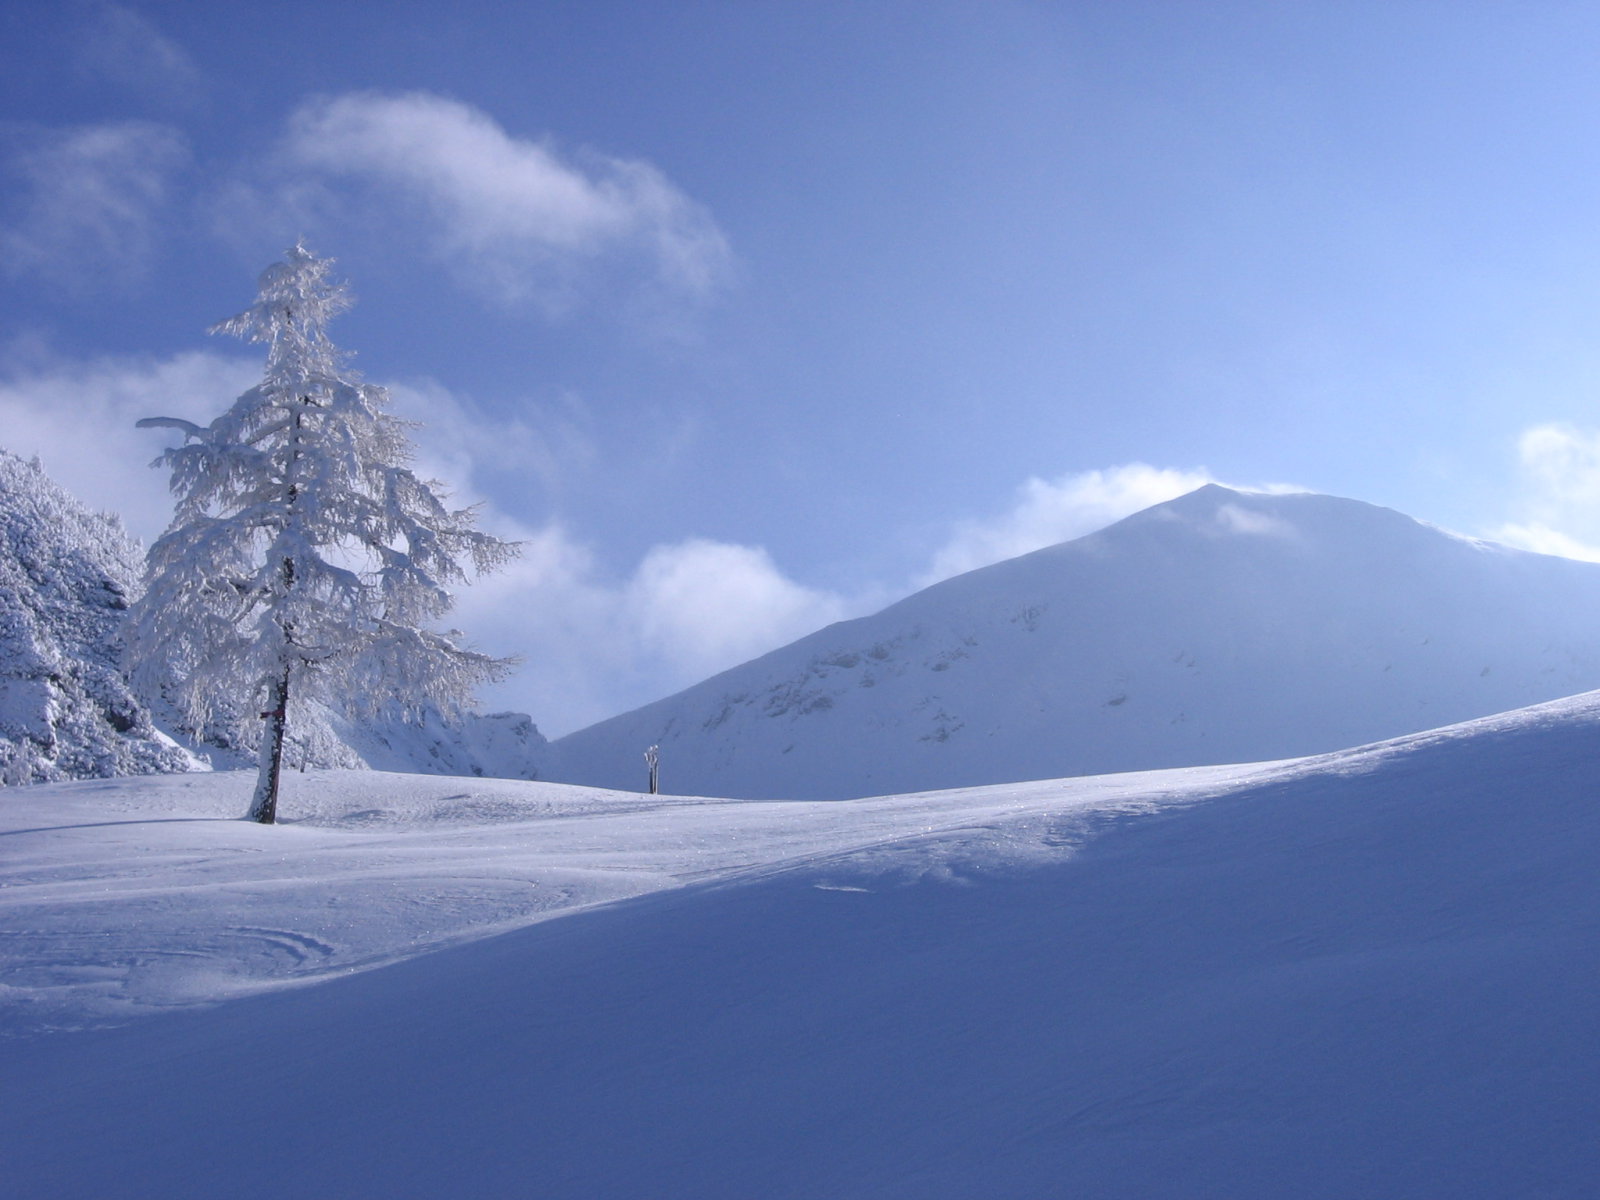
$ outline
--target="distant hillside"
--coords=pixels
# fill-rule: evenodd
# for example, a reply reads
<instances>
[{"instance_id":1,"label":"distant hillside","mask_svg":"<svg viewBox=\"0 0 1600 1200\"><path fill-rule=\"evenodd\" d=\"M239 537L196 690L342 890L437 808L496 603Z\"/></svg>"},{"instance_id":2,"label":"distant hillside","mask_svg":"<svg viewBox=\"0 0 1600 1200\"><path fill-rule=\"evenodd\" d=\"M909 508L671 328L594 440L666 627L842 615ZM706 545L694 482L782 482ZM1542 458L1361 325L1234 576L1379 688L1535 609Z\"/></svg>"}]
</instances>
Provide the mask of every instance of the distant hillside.
<instances>
[{"instance_id":1,"label":"distant hillside","mask_svg":"<svg viewBox=\"0 0 1600 1200\"><path fill-rule=\"evenodd\" d=\"M0 783L11 784L183 770L187 756L157 732L148 710L135 698L118 670L119 632L124 611L137 590L142 555L114 517L92 513L47 478L37 460L28 463L0 449Z\"/></svg>"},{"instance_id":2,"label":"distant hillside","mask_svg":"<svg viewBox=\"0 0 1600 1200\"><path fill-rule=\"evenodd\" d=\"M663 788L674 793L750 797L834 798L1137 769L1261 760L1335 750L1600 687L1600 566L1533 554L1454 536L1387 509L1327 496L1245 494L1211 485L1095 534L945 581L868 618L837 624L668 698L559 739L540 773L546 778L610 787L643 788L645 747L660 744Z\"/></svg>"}]
</instances>

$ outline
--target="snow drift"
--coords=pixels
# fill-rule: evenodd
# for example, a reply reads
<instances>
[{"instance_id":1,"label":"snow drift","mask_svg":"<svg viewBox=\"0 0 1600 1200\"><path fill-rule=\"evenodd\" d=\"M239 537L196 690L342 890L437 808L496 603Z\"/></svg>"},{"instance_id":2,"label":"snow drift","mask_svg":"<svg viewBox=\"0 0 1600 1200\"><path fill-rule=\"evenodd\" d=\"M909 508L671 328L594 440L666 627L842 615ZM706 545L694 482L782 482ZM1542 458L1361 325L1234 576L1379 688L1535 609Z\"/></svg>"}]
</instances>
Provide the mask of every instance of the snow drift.
<instances>
[{"instance_id":1,"label":"snow drift","mask_svg":"<svg viewBox=\"0 0 1600 1200\"><path fill-rule=\"evenodd\" d=\"M668 698L555 741L540 776L605 787L643 787L642 750L659 743L664 786L671 791L729 796L834 798L1071 775L1280 758L1335 750L1600 687L1600 566L1528 553L1448 534L1387 509L1327 496L1244 494L1214 485L1135 515L1096 534L944 581L870 617L837 624Z\"/></svg>"}]
</instances>

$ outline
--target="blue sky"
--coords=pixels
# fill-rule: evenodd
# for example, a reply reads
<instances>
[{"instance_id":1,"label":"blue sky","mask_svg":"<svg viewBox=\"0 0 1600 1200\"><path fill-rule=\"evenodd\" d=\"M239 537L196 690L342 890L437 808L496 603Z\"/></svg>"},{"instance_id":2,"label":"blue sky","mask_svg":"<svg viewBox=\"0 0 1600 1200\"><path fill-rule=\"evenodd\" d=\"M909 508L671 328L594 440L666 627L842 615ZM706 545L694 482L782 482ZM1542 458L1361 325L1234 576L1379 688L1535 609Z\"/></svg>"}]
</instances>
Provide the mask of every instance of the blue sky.
<instances>
[{"instance_id":1,"label":"blue sky","mask_svg":"<svg viewBox=\"0 0 1600 1200\"><path fill-rule=\"evenodd\" d=\"M255 275L298 236L336 260L359 300L332 333L419 420L423 460L527 549L518 567L463 594L459 621L489 649L525 656L518 678L491 697L560 732L675 689L836 618L868 611L936 577L1077 534L1209 478L1243 486L1287 485L1383 503L1455 530L1585 555L1600 533L1600 8L1556 3L985 3L103 4L14 1L0 9L0 446L41 457L60 482L153 537L169 512L141 415L210 416L253 380L260 355L203 332L250 301Z\"/></svg>"}]
</instances>

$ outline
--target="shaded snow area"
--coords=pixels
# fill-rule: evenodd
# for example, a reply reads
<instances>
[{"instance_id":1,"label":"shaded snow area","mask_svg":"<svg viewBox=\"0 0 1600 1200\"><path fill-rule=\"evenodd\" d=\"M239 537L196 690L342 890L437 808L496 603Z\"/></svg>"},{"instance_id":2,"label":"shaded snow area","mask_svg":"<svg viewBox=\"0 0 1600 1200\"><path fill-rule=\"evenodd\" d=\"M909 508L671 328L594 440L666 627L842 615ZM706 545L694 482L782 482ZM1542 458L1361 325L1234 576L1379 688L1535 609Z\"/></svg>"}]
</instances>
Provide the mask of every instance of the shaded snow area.
<instances>
[{"instance_id":1,"label":"shaded snow area","mask_svg":"<svg viewBox=\"0 0 1600 1200\"><path fill-rule=\"evenodd\" d=\"M119 672L123 615L137 592L142 555L115 517L91 512L49 480L37 460L28 462L0 449L0 785L186 769L189 757L156 730L147 708L137 700Z\"/></svg>"},{"instance_id":2,"label":"shaded snow area","mask_svg":"<svg viewBox=\"0 0 1600 1200\"><path fill-rule=\"evenodd\" d=\"M517 779L536 779L547 742L528 714L507 712L485 714L467 711L447 721L435 709L412 721L375 719L363 722L339 721L328 714L329 724L341 730L339 735L361 764L378 770Z\"/></svg>"},{"instance_id":3,"label":"shaded snow area","mask_svg":"<svg viewBox=\"0 0 1600 1200\"><path fill-rule=\"evenodd\" d=\"M963 1198L1589 1197L1600 1171L1600 892L1599 697L1590 695L1317 759L828 803L738 802L648 797L547 785L332 772L290 778L281 828L238 821L249 782L229 774L67 784L10 790L0 800L0 922L6 954L0 1155L7 1194L22 1197L347 1197Z\"/></svg>"},{"instance_id":4,"label":"shaded snow area","mask_svg":"<svg viewBox=\"0 0 1600 1200\"><path fill-rule=\"evenodd\" d=\"M547 741L527 714L508 712L484 714L468 710L447 719L434 707L411 719L382 715L359 719L345 717L318 700L292 700L284 759L290 770L320 768L371 769L396 772L517 779L537 779ZM192 746L219 770L254 768L257 762L256 742L262 723L256 713L233 713L207 727L208 740Z\"/></svg>"},{"instance_id":5,"label":"shaded snow area","mask_svg":"<svg viewBox=\"0 0 1600 1200\"><path fill-rule=\"evenodd\" d=\"M659 743L663 785L675 791L742 797L834 798L1084 774L1271 759L1332 751L1600 688L1600 565L1525 553L1452 535L1373 505L1325 496L1247 494L1212 485L1140 513L1095 534L947 580L870 617L837 624L664 700L555 741L539 777L607 787L641 787L643 748Z\"/></svg>"}]
</instances>

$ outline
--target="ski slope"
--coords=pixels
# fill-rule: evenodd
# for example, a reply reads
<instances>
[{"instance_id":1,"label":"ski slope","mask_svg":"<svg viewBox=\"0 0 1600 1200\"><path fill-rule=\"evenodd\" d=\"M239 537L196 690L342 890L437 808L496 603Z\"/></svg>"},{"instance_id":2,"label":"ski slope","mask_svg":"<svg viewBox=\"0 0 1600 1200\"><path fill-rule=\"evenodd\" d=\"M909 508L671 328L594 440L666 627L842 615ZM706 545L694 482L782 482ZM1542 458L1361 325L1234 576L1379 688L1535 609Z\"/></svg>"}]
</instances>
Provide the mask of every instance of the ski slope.
<instances>
[{"instance_id":1,"label":"ski slope","mask_svg":"<svg viewBox=\"0 0 1600 1200\"><path fill-rule=\"evenodd\" d=\"M1599 696L1589 695L1321 758L824 803L653 798L548 785L335 772L292 778L281 828L236 820L249 781L228 774L65 784L7 791L0 806L0 923L5 945L0 1144L7 1194L21 1197L418 1196L663 1197L1575 1197L1591 1195L1600 1166L1600 965Z\"/></svg>"}]
</instances>

